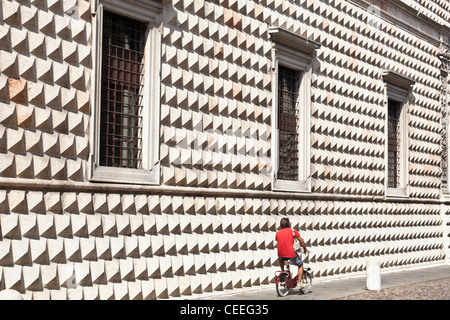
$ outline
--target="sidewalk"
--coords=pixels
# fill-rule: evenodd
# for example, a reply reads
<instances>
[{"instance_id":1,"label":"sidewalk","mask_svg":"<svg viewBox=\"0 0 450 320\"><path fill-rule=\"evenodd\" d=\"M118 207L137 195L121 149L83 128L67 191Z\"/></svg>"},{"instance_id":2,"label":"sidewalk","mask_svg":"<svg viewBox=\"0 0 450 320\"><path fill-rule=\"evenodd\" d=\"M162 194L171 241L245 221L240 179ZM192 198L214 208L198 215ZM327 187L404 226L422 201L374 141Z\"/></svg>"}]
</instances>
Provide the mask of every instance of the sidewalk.
<instances>
[{"instance_id":1,"label":"sidewalk","mask_svg":"<svg viewBox=\"0 0 450 320\"><path fill-rule=\"evenodd\" d=\"M211 296L202 298L206 300L299 300L330 300L342 298L352 295L368 292L366 289L366 277L364 275L353 278L333 280L313 281L312 291L305 295L301 294L296 291L292 291L288 296L282 298L277 296L274 284L268 285L261 289L257 290L231 294ZM450 265L446 264L440 266L413 268L396 271L387 271L381 273L381 289L396 287L418 283L446 278L450 278Z\"/></svg>"}]
</instances>

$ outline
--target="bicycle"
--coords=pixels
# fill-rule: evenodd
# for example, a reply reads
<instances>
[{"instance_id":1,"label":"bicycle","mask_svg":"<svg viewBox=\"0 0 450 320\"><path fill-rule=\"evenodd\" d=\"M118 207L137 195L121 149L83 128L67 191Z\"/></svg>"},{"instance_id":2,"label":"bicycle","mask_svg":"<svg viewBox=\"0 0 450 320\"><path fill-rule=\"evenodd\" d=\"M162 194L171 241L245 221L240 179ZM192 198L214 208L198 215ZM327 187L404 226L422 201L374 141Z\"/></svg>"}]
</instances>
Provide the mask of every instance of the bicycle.
<instances>
[{"instance_id":1,"label":"bicycle","mask_svg":"<svg viewBox=\"0 0 450 320\"><path fill-rule=\"evenodd\" d=\"M288 295L290 289L296 288L298 280L298 273L293 278L290 269L290 264L289 260L285 261L287 262L286 266L286 270L277 271L275 274L276 276L276 291L279 296L284 297ZM300 293L305 294L311 290L312 284L311 268L305 266L304 258L307 256L302 249L295 251L300 253L303 263L303 272L301 281L302 283L302 287L300 287Z\"/></svg>"}]
</instances>

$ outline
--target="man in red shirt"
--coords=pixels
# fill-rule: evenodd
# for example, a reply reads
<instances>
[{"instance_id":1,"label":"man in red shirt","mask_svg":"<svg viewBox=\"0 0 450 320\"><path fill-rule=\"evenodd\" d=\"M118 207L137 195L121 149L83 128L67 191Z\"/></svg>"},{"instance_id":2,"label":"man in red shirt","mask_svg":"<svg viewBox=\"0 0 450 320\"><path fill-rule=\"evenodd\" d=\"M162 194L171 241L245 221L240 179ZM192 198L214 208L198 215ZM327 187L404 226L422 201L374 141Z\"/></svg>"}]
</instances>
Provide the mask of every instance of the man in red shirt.
<instances>
[{"instance_id":1,"label":"man in red shirt","mask_svg":"<svg viewBox=\"0 0 450 320\"><path fill-rule=\"evenodd\" d=\"M297 240L298 240L303 248L305 253L307 253L310 251L306 248L306 244L300 236L298 231L290 228L290 222L288 218L282 218L280 222L280 226L281 230L277 231L275 239L278 244L278 259L281 270L284 270L284 261L290 260L293 264L298 266L298 279L301 279L303 272L303 262L300 257L295 251L293 246L294 244L294 233ZM299 287L301 285L300 281L297 282Z\"/></svg>"}]
</instances>

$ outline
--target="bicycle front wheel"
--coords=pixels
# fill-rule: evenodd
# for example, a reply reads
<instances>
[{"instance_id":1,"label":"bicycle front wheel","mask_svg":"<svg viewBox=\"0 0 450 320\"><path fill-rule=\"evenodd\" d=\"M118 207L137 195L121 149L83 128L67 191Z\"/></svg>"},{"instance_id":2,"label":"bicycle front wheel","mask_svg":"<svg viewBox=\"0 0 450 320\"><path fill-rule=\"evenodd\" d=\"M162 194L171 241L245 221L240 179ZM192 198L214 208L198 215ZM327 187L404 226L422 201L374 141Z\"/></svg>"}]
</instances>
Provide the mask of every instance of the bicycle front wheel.
<instances>
[{"instance_id":1,"label":"bicycle front wheel","mask_svg":"<svg viewBox=\"0 0 450 320\"><path fill-rule=\"evenodd\" d=\"M284 297L288 295L289 291L289 290L286 285L286 280L287 282L288 278L287 274L283 274L281 275L280 275L279 279L276 284L276 291L279 296Z\"/></svg>"},{"instance_id":2,"label":"bicycle front wheel","mask_svg":"<svg viewBox=\"0 0 450 320\"><path fill-rule=\"evenodd\" d=\"M304 271L303 275L302 276L302 283L303 287L300 290L302 294L306 294L307 293L311 290L312 286L312 278L311 274L307 271Z\"/></svg>"}]
</instances>

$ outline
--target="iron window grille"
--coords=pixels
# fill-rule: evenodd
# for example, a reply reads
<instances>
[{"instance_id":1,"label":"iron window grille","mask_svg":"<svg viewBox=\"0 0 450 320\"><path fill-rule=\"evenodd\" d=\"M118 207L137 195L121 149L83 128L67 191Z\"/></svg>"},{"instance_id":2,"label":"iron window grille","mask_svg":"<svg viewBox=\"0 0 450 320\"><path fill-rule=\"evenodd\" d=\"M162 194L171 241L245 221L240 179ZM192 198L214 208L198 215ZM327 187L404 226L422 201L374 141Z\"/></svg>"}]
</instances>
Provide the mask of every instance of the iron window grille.
<instances>
[{"instance_id":1,"label":"iron window grille","mask_svg":"<svg viewBox=\"0 0 450 320\"><path fill-rule=\"evenodd\" d=\"M101 113L100 152L100 165L104 166L140 169L142 165L142 99L144 55L146 24L126 17L105 11L104 16L102 47Z\"/></svg>"},{"instance_id":2,"label":"iron window grille","mask_svg":"<svg viewBox=\"0 0 450 320\"><path fill-rule=\"evenodd\" d=\"M388 187L393 188L398 188L400 185L400 118L400 114L401 108L400 103L389 99L388 102Z\"/></svg>"},{"instance_id":3,"label":"iron window grille","mask_svg":"<svg viewBox=\"0 0 450 320\"><path fill-rule=\"evenodd\" d=\"M300 71L293 70L279 65L278 74L278 140L279 146L277 179L284 180L297 181L299 178L299 137L298 131L299 123L299 107L298 103L299 99L300 77Z\"/></svg>"}]
</instances>

